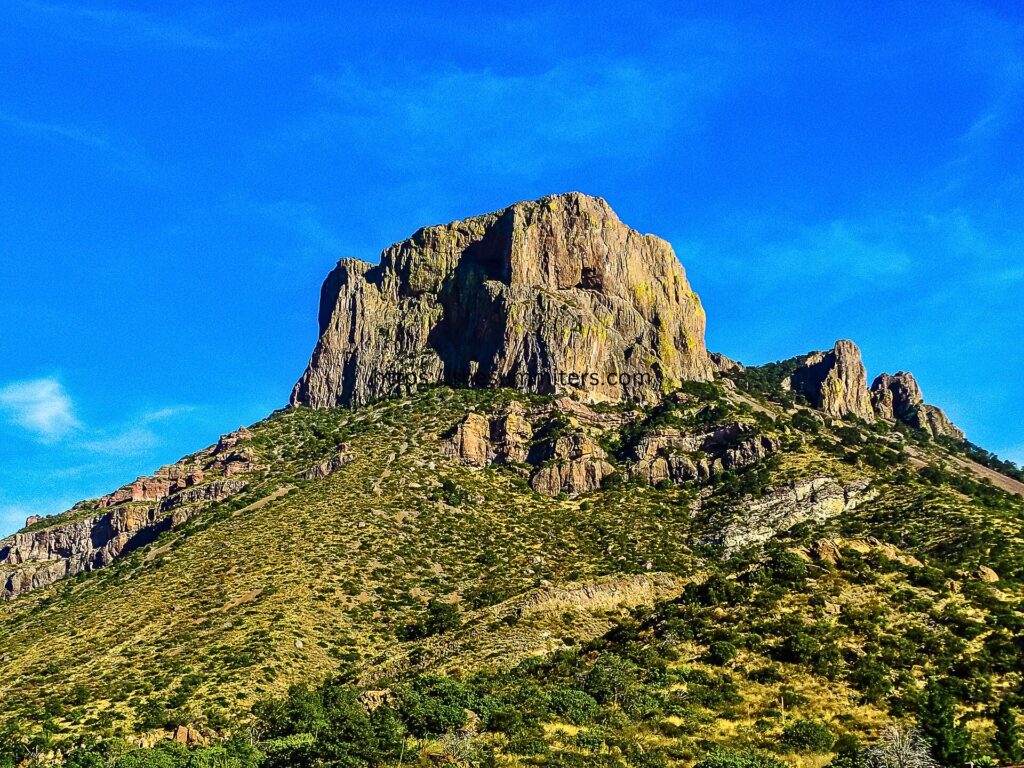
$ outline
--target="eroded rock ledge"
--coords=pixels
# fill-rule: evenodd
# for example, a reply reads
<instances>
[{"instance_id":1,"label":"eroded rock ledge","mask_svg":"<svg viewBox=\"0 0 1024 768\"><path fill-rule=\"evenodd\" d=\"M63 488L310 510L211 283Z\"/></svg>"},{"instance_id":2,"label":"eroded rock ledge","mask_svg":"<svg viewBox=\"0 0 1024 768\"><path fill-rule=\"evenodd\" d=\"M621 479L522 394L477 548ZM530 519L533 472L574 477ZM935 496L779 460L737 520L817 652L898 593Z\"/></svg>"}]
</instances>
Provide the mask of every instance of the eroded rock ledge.
<instances>
[{"instance_id":1,"label":"eroded rock ledge","mask_svg":"<svg viewBox=\"0 0 1024 768\"><path fill-rule=\"evenodd\" d=\"M95 501L78 505L64 516L78 517L62 523L59 516L48 527L45 519L34 518L27 521L29 528L0 541L0 599L7 599L48 586L60 579L105 567L121 556L150 543L167 530L180 526L202 507L238 493L247 487L247 481L241 476L260 468L248 443L252 434L242 428L221 438L216 445L177 463L160 469L152 476L141 478Z\"/></svg>"},{"instance_id":2,"label":"eroded rock ledge","mask_svg":"<svg viewBox=\"0 0 1024 768\"><path fill-rule=\"evenodd\" d=\"M743 518L728 521L714 539L729 553L754 545L761 544L797 524L809 521L819 523L854 509L877 496L877 491L869 487L869 482L863 479L844 483L832 477L821 476L793 482L789 485L777 488L760 498L743 505Z\"/></svg>"}]
</instances>

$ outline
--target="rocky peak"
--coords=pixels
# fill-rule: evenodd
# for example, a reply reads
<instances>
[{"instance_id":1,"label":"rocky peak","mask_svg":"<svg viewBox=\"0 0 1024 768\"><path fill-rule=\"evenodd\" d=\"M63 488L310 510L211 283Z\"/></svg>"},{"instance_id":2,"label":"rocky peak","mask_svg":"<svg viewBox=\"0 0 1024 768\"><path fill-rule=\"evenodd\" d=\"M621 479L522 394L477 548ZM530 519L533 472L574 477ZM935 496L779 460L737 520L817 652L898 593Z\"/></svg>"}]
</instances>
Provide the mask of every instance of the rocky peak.
<instances>
[{"instance_id":1,"label":"rocky peak","mask_svg":"<svg viewBox=\"0 0 1024 768\"><path fill-rule=\"evenodd\" d=\"M920 387L911 373L901 371L892 376L884 372L876 378L871 387L872 404L876 413L880 418L899 421L926 432L933 437L948 437L958 440L965 440L964 433L951 422L942 410L935 406L925 403Z\"/></svg>"},{"instance_id":2,"label":"rocky peak","mask_svg":"<svg viewBox=\"0 0 1024 768\"><path fill-rule=\"evenodd\" d=\"M815 352L808 355L802 366L783 382L784 386L802 394L817 408L829 415L839 418L851 415L870 421L874 420L871 396L867 386L866 373L859 348L850 340L839 340L831 350L824 352Z\"/></svg>"},{"instance_id":3,"label":"rocky peak","mask_svg":"<svg viewBox=\"0 0 1024 768\"><path fill-rule=\"evenodd\" d=\"M385 250L377 266L351 259L342 260L328 276L321 291L319 338L308 367L293 391L291 404L316 407L357 406L390 393L438 383L460 386L503 386L546 394L575 392L588 401L650 400L684 380L710 380L713 366L704 345L705 313L669 243L654 236L641 234L623 224L604 200L575 192L516 204L498 212L424 229Z\"/></svg>"},{"instance_id":4,"label":"rocky peak","mask_svg":"<svg viewBox=\"0 0 1024 768\"><path fill-rule=\"evenodd\" d=\"M879 417L892 420L897 419L903 420L923 402L923 398L920 388L912 374L901 371L893 375L885 373L878 376L871 385L872 402L876 413Z\"/></svg>"}]
</instances>

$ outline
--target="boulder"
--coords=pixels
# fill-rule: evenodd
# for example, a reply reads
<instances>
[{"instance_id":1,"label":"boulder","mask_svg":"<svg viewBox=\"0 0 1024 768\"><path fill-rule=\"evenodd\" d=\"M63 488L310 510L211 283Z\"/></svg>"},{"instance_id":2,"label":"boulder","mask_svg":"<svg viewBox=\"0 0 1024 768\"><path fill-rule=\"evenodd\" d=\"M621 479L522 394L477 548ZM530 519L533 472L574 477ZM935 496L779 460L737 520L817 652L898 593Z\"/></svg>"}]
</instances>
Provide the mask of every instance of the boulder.
<instances>
[{"instance_id":1,"label":"boulder","mask_svg":"<svg viewBox=\"0 0 1024 768\"><path fill-rule=\"evenodd\" d=\"M976 572L976 576L981 582L992 583L998 582L1000 577L995 570L987 566L981 565Z\"/></svg>"}]
</instances>

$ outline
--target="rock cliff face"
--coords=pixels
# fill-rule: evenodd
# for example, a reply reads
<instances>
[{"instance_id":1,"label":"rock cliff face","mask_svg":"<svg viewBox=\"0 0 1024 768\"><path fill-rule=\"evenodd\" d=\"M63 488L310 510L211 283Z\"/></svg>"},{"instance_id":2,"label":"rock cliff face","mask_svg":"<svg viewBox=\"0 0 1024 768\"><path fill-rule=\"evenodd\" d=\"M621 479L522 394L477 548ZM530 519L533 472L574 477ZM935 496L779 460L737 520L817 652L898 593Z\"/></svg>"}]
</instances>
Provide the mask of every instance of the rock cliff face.
<instances>
[{"instance_id":1,"label":"rock cliff face","mask_svg":"<svg viewBox=\"0 0 1024 768\"><path fill-rule=\"evenodd\" d=\"M783 385L802 394L817 408L829 415L839 418L851 415L870 421L875 420L870 393L867 387L866 374L859 348L851 341L840 339L830 351L811 353L806 359L803 366L791 375Z\"/></svg>"},{"instance_id":2,"label":"rock cliff face","mask_svg":"<svg viewBox=\"0 0 1024 768\"><path fill-rule=\"evenodd\" d=\"M879 417L891 420L897 420L928 433L933 437L948 437L958 440L964 440L964 433L949 420L941 409L924 402L921 390L912 374L902 371L892 375L884 373L877 377L871 387L872 400L875 410Z\"/></svg>"},{"instance_id":3,"label":"rock cliff face","mask_svg":"<svg viewBox=\"0 0 1024 768\"><path fill-rule=\"evenodd\" d=\"M600 487L603 480L615 471L607 459L605 451L590 437L582 433L572 433L540 445L535 460L543 464L531 480L531 487L541 495L554 496L564 493L571 497L594 490Z\"/></svg>"},{"instance_id":4,"label":"rock cliff face","mask_svg":"<svg viewBox=\"0 0 1024 768\"><path fill-rule=\"evenodd\" d=\"M321 292L318 341L307 369L293 390L291 404L316 407L359 406L387 394L427 384L444 383L459 386L504 386L546 394L575 391L589 401L649 400L683 380L710 380L713 368L704 344L705 312L669 244L659 238L641 234L624 225L604 200L574 192L516 204L499 212L425 229L384 251L378 267L352 259L342 260L326 279Z\"/></svg>"},{"instance_id":5,"label":"rock cliff face","mask_svg":"<svg viewBox=\"0 0 1024 768\"><path fill-rule=\"evenodd\" d=\"M788 486L776 489L761 499L746 504L743 518L725 525L717 539L729 553L748 546L764 543L779 533L805 521L821 522L853 509L877 496L877 492L869 487L866 480L856 481L844 485L834 478L823 476L795 482Z\"/></svg>"},{"instance_id":6,"label":"rock cliff face","mask_svg":"<svg viewBox=\"0 0 1024 768\"><path fill-rule=\"evenodd\" d=\"M636 462L630 468L630 473L642 477L653 485L666 480L677 484L691 480L709 480L725 470L745 467L765 459L780 448L778 439L756 434L748 424L730 424L704 432L684 433L676 429L661 429L641 437L634 450Z\"/></svg>"},{"instance_id":7,"label":"rock cliff face","mask_svg":"<svg viewBox=\"0 0 1024 768\"><path fill-rule=\"evenodd\" d=\"M120 556L152 542L161 534L184 523L200 505L225 499L243 490L247 484L245 480L234 477L257 468L251 449L244 443L252 436L245 428L221 437L217 445L175 464L162 468L152 476L141 478L97 500L75 505L76 519L45 526L45 519L30 519L27 523L31 528L0 541L0 599L9 599L23 593L48 586L60 579L107 566Z\"/></svg>"}]
</instances>

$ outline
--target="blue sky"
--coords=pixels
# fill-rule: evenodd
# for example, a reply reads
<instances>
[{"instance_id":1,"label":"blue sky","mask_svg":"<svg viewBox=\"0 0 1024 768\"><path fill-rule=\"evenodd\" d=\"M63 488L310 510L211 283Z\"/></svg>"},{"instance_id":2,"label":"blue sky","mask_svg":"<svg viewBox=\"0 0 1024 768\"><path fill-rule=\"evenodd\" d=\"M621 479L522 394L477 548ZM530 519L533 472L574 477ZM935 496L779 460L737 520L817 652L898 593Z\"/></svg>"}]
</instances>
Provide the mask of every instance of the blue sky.
<instances>
[{"instance_id":1,"label":"blue sky","mask_svg":"<svg viewBox=\"0 0 1024 768\"><path fill-rule=\"evenodd\" d=\"M351 255L374 261L383 247L422 226L496 209L515 201L575 189L606 197L626 223L672 241L709 313L708 346L749 363L780 359L850 337L861 345L870 374L907 368L974 441L1019 461L1024 459L1021 290L1024 286L1024 18L1009 3L860 4L650 3L642 13L615 3L411 3L365 4L230 2L203 5L87 0L6 0L0 10L0 373L0 532L11 532L31 513L55 512L156 468L282 406L314 343L318 286L336 259Z\"/></svg>"}]
</instances>

